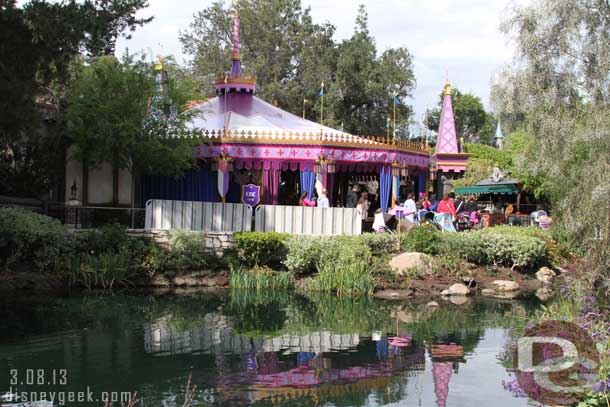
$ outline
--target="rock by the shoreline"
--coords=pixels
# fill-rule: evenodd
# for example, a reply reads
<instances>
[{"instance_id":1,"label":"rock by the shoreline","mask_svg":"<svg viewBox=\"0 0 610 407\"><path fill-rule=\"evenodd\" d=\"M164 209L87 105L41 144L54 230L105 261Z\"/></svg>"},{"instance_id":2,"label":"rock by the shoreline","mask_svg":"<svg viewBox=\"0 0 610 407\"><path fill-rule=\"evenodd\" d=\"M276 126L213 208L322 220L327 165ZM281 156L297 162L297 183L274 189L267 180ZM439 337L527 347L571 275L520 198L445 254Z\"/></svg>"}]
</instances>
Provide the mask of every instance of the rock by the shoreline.
<instances>
[{"instance_id":1,"label":"rock by the shoreline","mask_svg":"<svg viewBox=\"0 0 610 407\"><path fill-rule=\"evenodd\" d=\"M450 302L455 305L464 305L470 303L471 299L465 296L451 296L449 299Z\"/></svg>"},{"instance_id":2,"label":"rock by the shoreline","mask_svg":"<svg viewBox=\"0 0 610 407\"><path fill-rule=\"evenodd\" d=\"M440 306L437 301L432 301L427 304L428 309L429 308L436 308Z\"/></svg>"},{"instance_id":3,"label":"rock by the shoreline","mask_svg":"<svg viewBox=\"0 0 610 407\"><path fill-rule=\"evenodd\" d=\"M465 285L460 283L456 283L449 287L448 291L450 296L467 296L472 294L472 292L470 288Z\"/></svg>"},{"instance_id":4,"label":"rock by the shoreline","mask_svg":"<svg viewBox=\"0 0 610 407\"><path fill-rule=\"evenodd\" d=\"M504 291L498 292L493 295L493 298L498 299L506 299L510 300L518 298L521 294L521 292L517 290L518 291Z\"/></svg>"},{"instance_id":5,"label":"rock by the shoreline","mask_svg":"<svg viewBox=\"0 0 610 407\"><path fill-rule=\"evenodd\" d=\"M552 284L556 276L555 272L549 268L547 267L543 267L535 274L537 280L540 281L545 284Z\"/></svg>"},{"instance_id":6,"label":"rock by the shoreline","mask_svg":"<svg viewBox=\"0 0 610 407\"><path fill-rule=\"evenodd\" d=\"M400 255L396 256L390 260L390 266L394 273L401 276L408 272L409 270L416 269L420 272L427 272L430 268L432 260L429 256L423 253L413 252L411 253L404 253Z\"/></svg>"},{"instance_id":7,"label":"rock by the shoreline","mask_svg":"<svg viewBox=\"0 0 610 407\"><path fill-rule=\"evenodd\" d=\"M441 296L442 296L446 297L450 295L450 291L446 289L446 290L441 291Z\"/></svg>"},{"instance_id":8,"label":"rock by the shoreline","mask_svg":"<svg viewBox=\"0 0 610 407\"><path fill-rule=\"evenodd\" d=\"M374 293L374 297L377 298L387 300L402 300L409 299L413 297L413 290L395 290L389 289L387 290L382 290Z\"/></svg>"},{"instance_id":9,"label":"rock by the shoreline","mask_svg":"<svg viewBox=\"0 0 610 407\"><path fill-rule=\"evenodd\" d=\"M488 288L481 290L481 295L488 297L491 297L495 295L496 294L495 290Z\"/></svg>"},{"instance_id":10,"label":"rock by the shoreline","mask_svg":"<svg viewBox=\"0 0 610 407\"><path fill-rule=\"evenodd\" d=\"M498 291L507 292L517 291L520 289L520 285L516 282L508 280L496 280L492 282L492 284Z\"/></svg>"}]
</instances>

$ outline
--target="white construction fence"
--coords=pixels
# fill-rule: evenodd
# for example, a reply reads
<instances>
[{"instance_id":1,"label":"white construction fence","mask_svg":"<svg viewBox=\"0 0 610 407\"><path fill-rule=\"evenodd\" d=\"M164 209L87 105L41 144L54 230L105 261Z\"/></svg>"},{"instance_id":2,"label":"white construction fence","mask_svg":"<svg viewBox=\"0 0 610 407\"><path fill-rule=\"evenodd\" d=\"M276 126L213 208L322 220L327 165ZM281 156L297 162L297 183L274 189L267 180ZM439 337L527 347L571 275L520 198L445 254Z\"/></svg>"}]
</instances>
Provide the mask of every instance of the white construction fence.
<instances>
[{"instance_id":1,"label":"white construction fence","mask_svg":"<svg viewBox=\"0 0 610 407\"><path fill-rule=\"evenodd\" d=\"M252 210L249 206L242 204L216 203L163 200L149 200L146 205L146 229L173 230L187 230L209 232L238 232L242 231L275 232L304 235L317 235L321 236L342 235L356 235L362 233L362 224L361 217L356 209L346 208L327 208L263 205L257 207L254 211L254 228L252 223L253 217Z\"/></svg>"}]
</instances>

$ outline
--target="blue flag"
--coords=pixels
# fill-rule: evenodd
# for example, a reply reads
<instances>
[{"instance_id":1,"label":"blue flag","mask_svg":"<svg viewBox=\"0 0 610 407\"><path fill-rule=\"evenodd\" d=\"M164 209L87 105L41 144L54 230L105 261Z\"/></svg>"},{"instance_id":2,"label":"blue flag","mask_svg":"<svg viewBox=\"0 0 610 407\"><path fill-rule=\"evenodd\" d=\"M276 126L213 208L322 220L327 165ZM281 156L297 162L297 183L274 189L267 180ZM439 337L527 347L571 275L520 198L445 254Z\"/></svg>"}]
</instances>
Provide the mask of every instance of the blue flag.
<instances>
[{"instance_id":1,"label":"blue flag","mask_svg":"<svg viewBox=\"0 0 610 407\"><path fill-rule=\"evenodd\" d=\"M397 97L399 96L394 96L394 104L397 105L401 105L401 102L399 98Z\"/></svg>"},{"instance_id":2,"label":"blue flag","mask_svg":"<svg viewBox=\"0 0 610 407\"><path fill-rule=\"evenodd\" d=\"M323 96L324 94L325 89L324 89L325 87L324 82L322 82L321 87L319 94L319 96Z\"/></svg>"}]
</instances>

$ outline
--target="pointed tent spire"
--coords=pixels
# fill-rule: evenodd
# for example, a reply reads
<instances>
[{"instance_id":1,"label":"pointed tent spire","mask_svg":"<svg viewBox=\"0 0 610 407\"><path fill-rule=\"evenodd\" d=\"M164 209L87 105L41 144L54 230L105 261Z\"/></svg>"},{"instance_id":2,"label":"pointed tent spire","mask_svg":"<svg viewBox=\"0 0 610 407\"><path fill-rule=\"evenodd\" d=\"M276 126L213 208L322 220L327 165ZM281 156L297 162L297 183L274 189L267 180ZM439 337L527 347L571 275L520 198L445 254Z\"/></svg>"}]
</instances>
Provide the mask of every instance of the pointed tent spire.
<instances>
[{"instance_id":1,"label":"pointed tent spire","mask_svg":"<svg viewBox=\"0 0 610 407\"><path fill-rule=\"evenodd\" d=\"M504 139L504 137L501 126L501 122L502 121L498 120L497 129L496 128L495 138L498 139Z\"/></svg>"},{"instance_id":2,"label":"pointed tent spire","mask_svg":"<svg viewBox=\"0 0 610 407\"><path fill-rule=\"evenodd\" d=\"M451 91L451 85L447 79L444 89L444 96L438 132L438 140L436 149L437 153L449 153L453 154L458 152L457 136L455 124L454 114L452 106Z\"/></svg>"},{"instance_id":3,"label":"pointed tent spire","mask_svg":"<svg viewBox=\"0 0 610 407\"><path fill-rule=\"evenodd\" d=\"M502 131L500 119L498 122L495 136L495 140L496 146L499 150L503 150L503 144L504 136Z\"/></svg>"},{"instance_id":4,"label":"pointed tent spire","mask_svg":"<svg viewBox=\"0 0 610 407\"><path fill-rule=\"evenodd\" d=\"M232 67L231 73L234 75L239 75L241 72L241 59L240 55L239 34L239 21L238 4L238 0L233 0L234 14L233 44L233 48Z\"/></svg>"}]
</instances>

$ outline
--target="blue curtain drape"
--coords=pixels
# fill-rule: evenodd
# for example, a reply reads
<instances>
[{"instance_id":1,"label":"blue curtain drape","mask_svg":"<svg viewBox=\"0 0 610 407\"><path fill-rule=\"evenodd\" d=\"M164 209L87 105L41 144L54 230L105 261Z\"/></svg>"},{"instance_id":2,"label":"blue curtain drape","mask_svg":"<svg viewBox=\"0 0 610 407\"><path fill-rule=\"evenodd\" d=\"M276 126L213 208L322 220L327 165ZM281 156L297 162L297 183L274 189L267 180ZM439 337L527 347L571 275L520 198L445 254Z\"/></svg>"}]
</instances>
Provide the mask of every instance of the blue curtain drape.
<instances>
[{"instance_id":1,"label":"blue curtain drape","mask_svg":"<svg viewBox=\"0 0 610 407\"><path fill-rule=\"evenodd\" d=\"M380 174L380 205L383 212L387 214L389 204L389 200L391 192L392 186L392 176L390 168L382 167Z\"/></svg>"},{"instance_id":2,"label":"blue curtain drape","mask_svg":"<svg viewBox=\"0 0 610 407\"><path fill-rule=\"evenodd\" d=\"M426 189L426 176L427 176L426 172L422 171L419 172L418 181L418 190L419 194L421 194L427 192Z\"/></svg>"},{"instance_id":3,"label":"blue curtain drape","mask_svg":"<svg viewBox=\"0 0 610 407\"><path fill-rule=\"evenodd\" d=\"M308 195L308 199L312 199L315 185L315 176L316 176L315 172L307 169L308 170L301 170L300 175L301 194L307 191Z\"/></svg>"},{"instance_id":4,"label":"blue curtain drape","mask_svg":"<svg viewBox=\"0 0 610 407\"><path fill-rule=\"evenodd\" d=\"M152 199L182 200L189 201L215 202L218 200L217 187L217 174L208 169L187 172L182 178L174 178L169 176L153 175L147 175L142 178L142 197L144 206L147 200Z\"/></svg>"}]
</instances>

